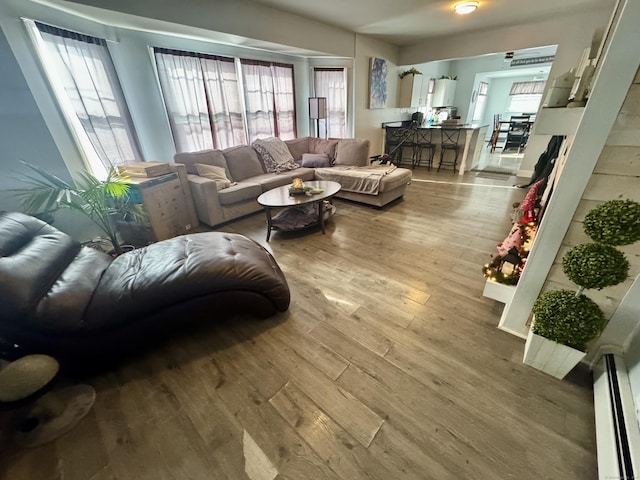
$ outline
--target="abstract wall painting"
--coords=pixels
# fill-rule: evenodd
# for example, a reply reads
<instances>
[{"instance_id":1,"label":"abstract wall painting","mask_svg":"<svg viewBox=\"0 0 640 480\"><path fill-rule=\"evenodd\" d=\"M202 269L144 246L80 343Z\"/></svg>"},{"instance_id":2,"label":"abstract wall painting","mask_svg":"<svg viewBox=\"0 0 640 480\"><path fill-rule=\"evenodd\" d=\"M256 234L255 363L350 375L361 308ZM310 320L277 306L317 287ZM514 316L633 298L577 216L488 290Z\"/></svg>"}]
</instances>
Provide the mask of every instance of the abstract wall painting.
<instances>
[{"instance_id":1,"label":"abstract wall painting","mask_svg":"<svg viewBox=\"0 0 640 480\"><path fill-rule=\"evenodd\" d=\"M381 58L371 57L370 80L370 88L369 109L386 108L387 104L387 61Z\"/></svg>"}]
</instances>

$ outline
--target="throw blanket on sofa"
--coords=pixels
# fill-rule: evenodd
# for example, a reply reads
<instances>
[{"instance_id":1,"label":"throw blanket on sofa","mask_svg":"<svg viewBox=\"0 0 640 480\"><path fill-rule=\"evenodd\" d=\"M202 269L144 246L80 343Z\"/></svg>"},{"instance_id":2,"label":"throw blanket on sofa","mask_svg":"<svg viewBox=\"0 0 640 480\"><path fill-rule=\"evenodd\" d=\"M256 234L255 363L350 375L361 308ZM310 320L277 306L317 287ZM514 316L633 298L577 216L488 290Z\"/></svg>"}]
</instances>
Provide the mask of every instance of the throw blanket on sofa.
<instances>
[{"instance_id":1,"label":"throw blanket on sofa","mask_svg":"<svg viewBox=\"0 0 640 480\"><path fill-rule=\"evenodd\" d=\"M392 165L364 166L337 166L326 168L315 168L315 178L319 180L334 181L341 184L342 190L351 192L375 195L379 193L380 184L384 176L394 171L398 167Z\"/></svg>"}]
</instances>

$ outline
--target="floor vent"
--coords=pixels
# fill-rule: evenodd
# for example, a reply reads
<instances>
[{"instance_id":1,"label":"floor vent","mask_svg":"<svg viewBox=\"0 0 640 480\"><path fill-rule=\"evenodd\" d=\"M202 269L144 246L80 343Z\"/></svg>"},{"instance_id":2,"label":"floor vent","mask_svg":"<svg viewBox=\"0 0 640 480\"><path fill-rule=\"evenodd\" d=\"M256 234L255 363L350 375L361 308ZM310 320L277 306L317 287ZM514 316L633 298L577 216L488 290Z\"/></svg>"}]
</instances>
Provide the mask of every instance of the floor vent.
<instances>
[{"instance_id":1,"label":"floor vent","mask_svg":"<svg viewBox=\"0 0 640 480\"><path fill-rule=\"evenodd\" d=\"M599 479L640 480L640 431L635 413L635 408L626 367L623 358L612 354L607 354L602 357L594 370L594 402L597 446Z\"/></svg>"}]
</instances>

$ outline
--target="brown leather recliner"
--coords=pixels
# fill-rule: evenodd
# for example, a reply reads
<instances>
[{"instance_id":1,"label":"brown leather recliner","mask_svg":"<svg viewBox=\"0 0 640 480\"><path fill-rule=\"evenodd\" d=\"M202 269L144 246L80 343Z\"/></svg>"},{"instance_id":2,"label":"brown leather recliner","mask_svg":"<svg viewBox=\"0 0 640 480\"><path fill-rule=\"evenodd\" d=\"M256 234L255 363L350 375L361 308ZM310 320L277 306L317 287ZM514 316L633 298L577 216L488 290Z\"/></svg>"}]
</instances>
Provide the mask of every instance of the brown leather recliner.
<instances>
[{"instance_id":1,"label":"brown leather recliner","mask_svg":"<svg viewBox=\"0 0 640 480\"><path fill-rule=\"evenodd\" d=\"M287 310L290 300L290 292L285 277L274 259L262 246L242 235L218 232L196 233L166 240L123 254L116 258L97 250L83 247L66 234L35 218L19 213L0 212L0 337L21 347L25 353L35 352L60 357L92 356L115 352L133 346L160 330L178 329L189 321L212 320L229 313L248 313L263 317Z\"/></svg>"}]
</instances>

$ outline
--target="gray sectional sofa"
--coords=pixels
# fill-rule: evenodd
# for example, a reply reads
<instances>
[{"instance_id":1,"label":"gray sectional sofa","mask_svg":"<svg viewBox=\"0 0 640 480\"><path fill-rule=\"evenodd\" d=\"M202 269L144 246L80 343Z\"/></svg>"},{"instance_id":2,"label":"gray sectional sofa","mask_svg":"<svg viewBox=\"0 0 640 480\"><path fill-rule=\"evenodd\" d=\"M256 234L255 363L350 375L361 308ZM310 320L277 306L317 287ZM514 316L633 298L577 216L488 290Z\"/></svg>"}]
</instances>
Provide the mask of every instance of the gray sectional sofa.
<instances>
[{"instance_id":1,"label":"gray sectional sofa","mask_svg":"<svg viewBox=\"0 0 640 480\"><path fill-rule=\"evenodd\" d=\"M179 153L174 156L174 162L186 165L189 184L199 219L203 223L213 227L261 210L256 198L265 191L292 183L292 179L297 177L307 181L320 179L335 180L342 184L341 175L345 178L344 185L353 185L359 182L348 182L346 176L369 165L369 141L362 139L321 139L313 137L304 137L285 142L295 165L274 173L269 173L271 165L253 146L237 146L222 150L208 150L186 153ZM335 196L380 207L403 196L411 178L411 171L403 168L378 167L370 176L378 176L379 182L374 189L369 188L359 192L359 186L345 187ZM223 169L226 182L212 179L204 170L203 166L218 167L213 169L219 172ZM328 163L318 162L326 157Z\"/></svg>"}]
</instances>

